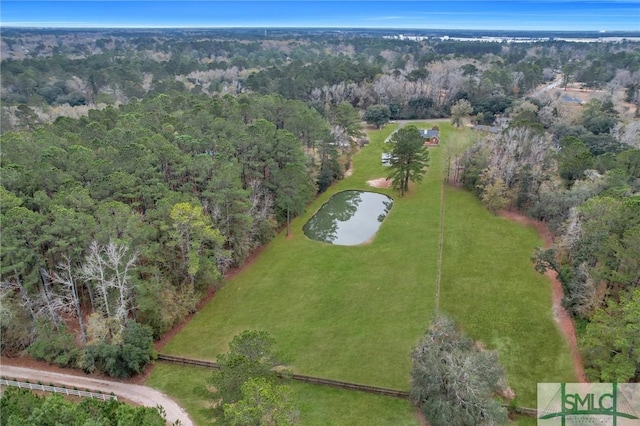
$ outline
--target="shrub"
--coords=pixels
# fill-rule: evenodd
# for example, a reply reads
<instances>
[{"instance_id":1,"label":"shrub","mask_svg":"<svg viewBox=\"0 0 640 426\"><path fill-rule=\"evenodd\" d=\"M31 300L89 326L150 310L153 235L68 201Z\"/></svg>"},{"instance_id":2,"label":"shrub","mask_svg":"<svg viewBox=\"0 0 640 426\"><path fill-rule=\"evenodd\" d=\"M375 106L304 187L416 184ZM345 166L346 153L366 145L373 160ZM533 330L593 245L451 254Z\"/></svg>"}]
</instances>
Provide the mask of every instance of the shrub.
<instances>
[{"instance_id":1,"label":"shrub","mask_svg":"<svg viewBox=\"0 0 640 426\"><path fill-rule=\"evenodd\" d=\"M155 352L153 346L152 329L147 326L143 326L136 322L130 321L122 332L122 339L113 339L119 343L98 342L88 345L79 363L81 368L86 372L98 371L114 377L125 378L141 372L148 362L155 358Z\"/></svg>"},{"instance_id":2,"label":"shrub","mask_svg":"<svg viewBox=\"0 0 640 426\"><path fill-rule=\"evenodd\" d=\"M79 349L76 345L74 335L64 325L60 326L56 329L51 323L47 321L37 328L39 331L37 336L33 343L28 347L28 352L33 358L55 364L62 367L73 365L76 361L79 353Z\"/></svg>"}]
</instances>

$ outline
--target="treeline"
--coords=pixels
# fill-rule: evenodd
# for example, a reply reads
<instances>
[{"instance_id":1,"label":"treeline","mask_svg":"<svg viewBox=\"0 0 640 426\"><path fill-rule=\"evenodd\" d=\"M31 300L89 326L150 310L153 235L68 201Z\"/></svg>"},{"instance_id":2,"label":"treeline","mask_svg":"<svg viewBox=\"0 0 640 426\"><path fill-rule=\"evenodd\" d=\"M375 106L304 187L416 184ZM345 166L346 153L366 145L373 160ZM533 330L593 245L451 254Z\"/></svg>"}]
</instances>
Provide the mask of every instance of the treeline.
<instances>
[{"instance_id":1,"label":"treeline","mask_svg":"<svg viewBox=\"0 0 640 426\"><path fill-rule=\"evenodd\" d=\"M65 365L79 362L84 369L109 372L112 365L102 361L106 358L140 357L143 362L154 355L148 351L151 335L158 336L194 310L203 293L216 285L229 267L240 265L252 250L270 240L285 221L301 212L314 195L341 177L350 157L350 140L361 133L359 114L349 105L340 105L328 121L303 103L274 96L211 97L177 94L163 95L117 108L93 110L83 119L59 118L55 123L32 132L8 133L1 136L2 209L2 351L15 353L34 342L31 351ZM76 334L88 346L74 356L55 358L71 351L74 339L69 337L64 325L70 317L81 322ZM124 341L131 337L132 350L119 352L115 343ZM140 369L136 366L115 375L127 375ZM129 329L133 319L145 327Z\"/></svg>"},{"instance_id":2,"label":"treeline","mask_svg":"<svg viewBox=\"0 0 640 426\"><path fill-rule=\"evenodd\" d=\"M536 267L541 271L548 269L556 271L564 289L563 304L577 321L580 346L589 378L595 381L638 382L640 378L640 249L640 157L639 121L620 123L617 113L609 102L594 99L582 108L578 121L571 125L561 116L545 116L545 106L539 107L528 101L521 102L510 109L510 124L500 133L471 148L461 161L463 186L476 193L487 207L495 212L506 207L518 209L532 217L546 222L556 236L555 244L547 250L540 249L535 256Z\"/></svg>"}]
</instances>

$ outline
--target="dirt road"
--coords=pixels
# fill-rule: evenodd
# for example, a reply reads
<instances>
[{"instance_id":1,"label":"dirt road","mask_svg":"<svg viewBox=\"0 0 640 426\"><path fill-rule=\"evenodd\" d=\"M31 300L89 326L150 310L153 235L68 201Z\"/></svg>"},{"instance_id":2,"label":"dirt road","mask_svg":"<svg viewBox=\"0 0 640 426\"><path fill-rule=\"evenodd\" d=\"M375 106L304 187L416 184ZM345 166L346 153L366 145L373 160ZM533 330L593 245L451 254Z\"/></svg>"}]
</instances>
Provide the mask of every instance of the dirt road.
<instances>
[{"instance_id":1,"label":"dirt road","mask_svg":"<svg viewBox=\"0 0 640 426\"><path fill-rule=\"evenodd\" d=\"M39 381L45 384L51 383L68 386L96 390L106 393L112 393L140 405L154 407L159 405L164 408L167 420L172 423L179 419L182 426L193 426L193 422L182 408L174 401L164 394L149 387L93 378L19 367L2 364L0 368L0 375L10 379L24 379L34 382Z\"/></svg>"}]
</instances>

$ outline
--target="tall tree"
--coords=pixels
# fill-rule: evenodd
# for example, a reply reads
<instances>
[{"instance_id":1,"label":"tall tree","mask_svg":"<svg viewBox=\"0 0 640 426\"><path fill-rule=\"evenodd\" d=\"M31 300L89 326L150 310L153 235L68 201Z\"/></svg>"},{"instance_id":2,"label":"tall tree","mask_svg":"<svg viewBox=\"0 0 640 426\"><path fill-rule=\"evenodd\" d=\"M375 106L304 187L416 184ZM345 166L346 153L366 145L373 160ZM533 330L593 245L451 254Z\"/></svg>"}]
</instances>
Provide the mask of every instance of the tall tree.
<instances>
[{"instance_id":1,"label":"tall tree","mask_svg":"<svg viewBox=\"0 0 640 426\"><path fill-rule=\"evenodd\" d=\"M419 131L414 125L408 125L398 130L390 139L391 149L391 171L388 178L393 179L393 187L401 192L401 195L408 191L409 181L418 182L422 180L429 161L429 155L427 149L424 145L424 140Z\"/></svg>"},{"instance_id":2,"label":"tall tree","mask_svg":"<svg viewBox=\"0 0 640 426\"><path fill-rule=\"evenodd\" d=\"M594 166L595 160L589 149L580 139L572 136L562 138L560 142L562 149L557 155L558 167L558 172L561 178L565 179L570 187L576 180L584 178L584 172Z\"/></svg>"},{"instance_id":3,"label":"tall tree","mask_svg":"<svg viewBox=\"0 0 640 426\"><path fill-rule=\"evenodd\" d=\"M234 404L243 399L242 385L251 379L261 379L273 383L277 377L274 368L280 364L274 351L275 340L266 331L246 330L235 336L229 344L229 352L218 356L217 361L220 368L212 373L208 379L205 394L210 402L209 410L213 416L222 419L225 404Z\"/></svg>"},{"instance_id":4,"label":"tall tree","mask_svg":"<svg viewBox=\"0 0 640 426\"><path fill-rule=\"evenodd\" d=\"M300 213L304 208L307 202L310 200L313 193L313 186L309 180L309 176L305 168L293 164L287 166L283 169L277 171L276 176L275 206L280 209L286 211L287 237L290 233L290 225L291 215Z\"/></svg>"},{"instance_id":5,"label":"tall tree","mask_svg":"<svg viewBox=\"0 0 640 426\"><path fill-rule=\"evenodd\" d=\"M459 99L451 108L451 123L457 127L460 127L463 123L463 119L470 115L473 111L473 108L468 100L464 99Z\"/></svg>"},{"instance_id":6,"label":"tall tree","mask_svg":"<svg viewBox=\"0 0 640 426\"><path fill-rule=\"evenodd\" d=\"M287 235L289 235L289 229L290 217L301 212L314 195L313 187L306 164L306 159L302 151L300 142L290 133L284 130L278 130L273 154L275 165L272 175L269 181L274 193L275 207L280 211L276 213L286 213Z\"/></svg>"},{"instance_id":7,"label":"tall tree","mask_svg":"<svg viewBox=\"0 0 640 426\"><path fill-rule=\"evenodd\" d=\"M494 214L500 211L508 204L511 197L510 192L502 178L493 170L495 165L484 170L480 175L480 183L477 188L481 191L480 197L485 207Z\"/></svg>"},{"instance_id":8,"label":"tall tree","mask_svg":"<svg viewBox=\"0 0 640 426\"><path fill-rule=\"evenodd\" d=\"M412 353L411 385L410 398L420 408L432 426L448 425L503 424L507 422L507 413L494 396L505 389L505 370L499 363L496 352L479 350L472 340L465 336L457 327L453 320L443 315L437 315L422 339Z\"/></svg>"},{"instance_id":9,"label":"tall tree","mask_svg":"<svg viewBox=\"0 0 640 426\"><path fill-rule=\"evenodd\" d=\"M598 309L589 323L581 340L586 367L591 380L607 382L637 382L640 378L640 287L623 293L619 302L610 299L607 307Z\"/></svg>"},{"instance_id":10,"label":"tall tree","mask_svg":"<svg viewBox=\"0 0 640 426\"><path fill-rule=\"evenodd\" d=\"M78 320L81 334L82 342L87 344L87 333L79 293L79 289L74 274L71 261L68 256L64 256L64 260L57 265L57 272L47 275L53 283L58 284L61 289L61 296L67 311L74 315Z\"/></svg>"},{"instance_id":11,"label":"tall tree","mask_svg":"<svg viewBox=\"0 0 640 426\"><path fill-rule=\"evenodd\" d=\"M386 105L379 104L370 106L366 111L363 118L368 123L374 125L378 128L385 124L389 121L391 115L389 107Z\"/></svg>"},{"instance_id":12,"label":"tall tree","mask_svg":"<svg viewBox=\"0 0 640 426\"><path fill-rule=\"evenodd\" d=\"M213 227L210 217L203 214L202 209L199 205L187 203L176 203L170 211L170 217L173 222L173 228L171 235L177 246L182 260L183 275L185 280L192 288L195 284L197 274L208 271L211 279L217 279L220 273L212 261L216 250L222 243L222 238L219 231Z\"/></svg>"},{"instance_id":13,"label":"tall tree","mask_svg":"<svg viewBox=\"0 0 640 426\"><path fill-rule=\"evenodd\" d=\"M349 102L340 102L332 111L332 122L341 127L349 138L356 138L363 137L364 135L362 123L359 113Z\"/></svg>"},{"instance_id":14,"label":"tall tree","mask_svg":"<svg viewBox=\"0 0 640 426\"><path fill-rule=\"evenodd\" d=\"M299 414L294 405L292 398L291 390L286 386L275 384L263 378L251 378L241 386L243 398L235 403L224 405L224 420L231 426L289 426L299 424Z\"/></svg>"},{"instance_id":15,"label":"tall tree","mask_svg":"<svg viewBox=\"0 0 640 426\"><path fill-rule=\"evenodd\" d=\"M131 274L138 259L138 252L129 253L129 246L118 244L111 242L103 247L94 241L89 248L89 252L86 256L77 274L80 279L90 285L90 293L95 294L92 299L94 309L101 312L106 318L114 320L119 327L119 331L123 330L134 307L133 297L135 292Z\"/></svg>"}]
</instances>

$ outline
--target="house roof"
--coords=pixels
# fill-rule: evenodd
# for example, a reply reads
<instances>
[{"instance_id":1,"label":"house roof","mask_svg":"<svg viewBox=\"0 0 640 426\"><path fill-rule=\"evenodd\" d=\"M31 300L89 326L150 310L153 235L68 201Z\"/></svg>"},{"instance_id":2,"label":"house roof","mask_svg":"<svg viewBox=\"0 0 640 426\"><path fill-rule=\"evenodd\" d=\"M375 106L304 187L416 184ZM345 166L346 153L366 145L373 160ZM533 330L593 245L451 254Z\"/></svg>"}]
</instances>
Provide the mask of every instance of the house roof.
<instances>
[{"instance_id":1,"label":"house roof","mask_svg":"<svg viewBox=\"0 0 640 426\"><path fill-rule=\"evenodd\" d=\"M493 133L499 133L501 130L501 128L493 126L481 125L476 125L472 128L475 130L479 131L483 131Z\"/></svg>"},{"instance_id":2,"label":"house roof","mask_svg":"<svg viewBox=\"0 0 640 426\"><path fill-rule=\"evenodd\" d=\"M565 94L566 95L561 96L560 100L563 102L574 103L579 104L583 104L583 101L579 98L570 96Z\"/></svg>"},{"instance_id":3,"label":"house roof","mask_svg":"<svg viewBox=\"0 0 640 426\"><path fill-rule=\"evenodd\" d=\"M427 138L425 139L430 139L435 137L439 137L439 130L433 129L420 129L419 131L422 137Z\"/></svg>"}]
</instances>

